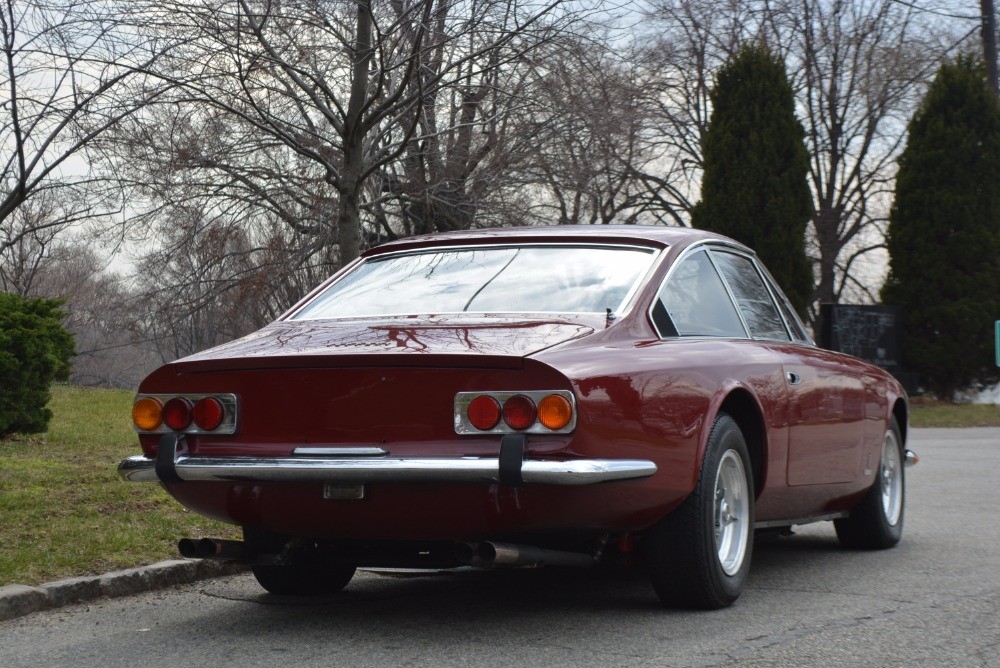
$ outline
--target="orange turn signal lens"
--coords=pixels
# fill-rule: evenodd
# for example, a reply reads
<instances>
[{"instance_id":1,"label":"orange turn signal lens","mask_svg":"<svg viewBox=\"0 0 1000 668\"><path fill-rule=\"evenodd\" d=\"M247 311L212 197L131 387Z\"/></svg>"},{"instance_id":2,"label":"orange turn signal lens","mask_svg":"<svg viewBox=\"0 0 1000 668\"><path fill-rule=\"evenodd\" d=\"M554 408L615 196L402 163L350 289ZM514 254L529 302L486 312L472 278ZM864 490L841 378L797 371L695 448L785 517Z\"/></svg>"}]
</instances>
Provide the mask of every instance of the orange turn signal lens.
<instances>
[{"instance_id":1,"label":"orange turn signal lens","mask_svg":"<svg viewBox=\"0 0 1000 668\"><path fill-rule=\"evenodd\" d=\"M560 395L552 394L546 396L539 402L538 409L538 420L547 428L551 430L558 430L562 429L572 421L573 411L572 406L566 398Z\"/></svg>"},{"instance_id":2,"label":"orange turn signal lens","mask_svg":"<svg viewBox=\"0 0 1000 668\"><path fill-rule=\"evenodd\" d=\"M137 429L144 431L154 431L160 427L162 423L162 404L157 400L150 397L144 397L135 402L132 409L132 416L133 422Z\"/></svg>"}]
</instances>

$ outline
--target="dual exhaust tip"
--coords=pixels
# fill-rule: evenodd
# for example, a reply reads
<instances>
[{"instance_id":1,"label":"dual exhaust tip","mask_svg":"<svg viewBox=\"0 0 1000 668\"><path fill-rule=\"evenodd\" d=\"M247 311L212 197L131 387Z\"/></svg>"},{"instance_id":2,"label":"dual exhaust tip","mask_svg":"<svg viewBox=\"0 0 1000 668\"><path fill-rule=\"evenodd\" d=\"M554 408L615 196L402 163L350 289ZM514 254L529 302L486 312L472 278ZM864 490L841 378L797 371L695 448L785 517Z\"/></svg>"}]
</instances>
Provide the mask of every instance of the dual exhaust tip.
<instances>
[{"instance_id":1,"label":"dual exhaust tip","mask_svg":"<svg viewBox=\"0 0 1000 668\"><path fill-rule=\"evenodd\" d=\"M197 539L185 538L178 541L178 548L181 555L186 558L212 559L244 562L249 561L245 542L237 541L207 538Z\"/></svg>"},{"instance_id":2,"label":"dual exhaust tip","mask_svg":"<svg viewBox=\"0 0 1000 668\"><path fill-rule=\"evenodd\" d=\"M459 562L472 566L489 568L496 567L519 567L524 568L539 567L547 565L558 566L589 567L595 564L595 557L590 554L547 549L533 546L484 541L477 544L471 543L457 543L455 554Z\"/></svg>"}]
</instances>

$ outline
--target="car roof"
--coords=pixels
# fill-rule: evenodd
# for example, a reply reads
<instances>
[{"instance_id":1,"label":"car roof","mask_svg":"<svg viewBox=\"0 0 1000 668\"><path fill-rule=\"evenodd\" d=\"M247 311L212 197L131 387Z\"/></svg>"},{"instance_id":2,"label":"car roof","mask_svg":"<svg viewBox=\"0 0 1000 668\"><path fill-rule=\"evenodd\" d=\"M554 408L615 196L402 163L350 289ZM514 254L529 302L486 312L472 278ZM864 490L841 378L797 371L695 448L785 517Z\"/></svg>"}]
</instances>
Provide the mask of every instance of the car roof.
<instances>
[{"instance_id":1,"label":"car roof","mask_svg":"<svg viewBox=\"0 0 1000 668\"><path fill-rule=\"evenodd\" d=\"M531 243L573 242L594 243L633 244L663 248L670 246L686 246L699 241L716 241L745 248L744 246L724 236L702 230L680 227L629 225L563 225L559 226L537 226L491 228L415 236L382 244L365 252L365 256L446 245L472 245L516 242Z\"/></svg>"}]
</instances>

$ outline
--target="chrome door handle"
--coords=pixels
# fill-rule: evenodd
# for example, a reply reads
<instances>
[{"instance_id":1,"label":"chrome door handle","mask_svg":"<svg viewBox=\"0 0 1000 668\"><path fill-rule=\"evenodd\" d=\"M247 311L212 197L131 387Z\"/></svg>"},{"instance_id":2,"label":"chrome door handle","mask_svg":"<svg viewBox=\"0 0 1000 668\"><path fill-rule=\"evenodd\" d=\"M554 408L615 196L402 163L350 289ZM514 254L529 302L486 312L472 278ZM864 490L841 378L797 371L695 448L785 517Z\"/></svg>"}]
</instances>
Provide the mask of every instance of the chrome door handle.
<instances>
[{"instance_id":1,"label":"chrome door handle","mask_svg":"<svg viewBox=\"0 0 1000 668\"><path fill-rule=\"evenodd\" d=\"M786 372L786 378L787 382L791 385L798 385L801 381L801 376L797 373L788 371L790 372Z\"/></svg>"}]
</instances>

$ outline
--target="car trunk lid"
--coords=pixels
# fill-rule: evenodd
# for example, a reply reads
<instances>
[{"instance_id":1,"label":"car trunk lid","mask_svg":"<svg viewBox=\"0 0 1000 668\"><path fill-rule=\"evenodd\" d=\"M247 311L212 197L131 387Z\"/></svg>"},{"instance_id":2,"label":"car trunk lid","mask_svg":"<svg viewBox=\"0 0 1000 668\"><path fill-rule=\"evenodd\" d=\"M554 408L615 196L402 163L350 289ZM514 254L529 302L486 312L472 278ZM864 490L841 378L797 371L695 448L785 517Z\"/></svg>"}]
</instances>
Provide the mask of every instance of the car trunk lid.
<instances>
[{"instance_id":1,"label":"car trunk lid","mask_svg":"<svg viewBox=\"0 0 1000 668\"><path fill-rule=\"evenodd\" d=\"M594 326L583 321L546 319L479 318L461 320L423 319L418 323L409 319L341 321L289 321L274 323L250 335L180 360L173 365L178 374L258 368L308 368L401 366L519 368L523 358L551 347L593 333Z\"/></svg>"}]
</instances>

